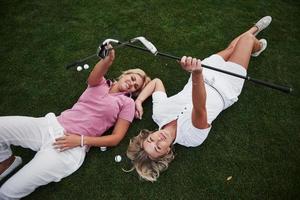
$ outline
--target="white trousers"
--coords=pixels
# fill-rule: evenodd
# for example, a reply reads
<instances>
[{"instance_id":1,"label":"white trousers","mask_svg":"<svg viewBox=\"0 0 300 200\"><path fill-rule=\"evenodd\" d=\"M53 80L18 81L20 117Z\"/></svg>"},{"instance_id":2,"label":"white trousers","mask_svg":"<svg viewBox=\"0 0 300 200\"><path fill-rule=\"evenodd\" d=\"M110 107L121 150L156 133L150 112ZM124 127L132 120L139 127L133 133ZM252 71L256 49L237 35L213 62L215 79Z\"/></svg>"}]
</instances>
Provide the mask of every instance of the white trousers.
<instances>
[{"instance_id":1,"label":"white trousers","mask_svg":"<svg viewBox=\"0 0 300 200\"><path fill-rule=\"evenodd\" d=\"M61 152L53 148L53 143L56 138L62 136L64 131L63 127L59 123L53 113L49 113L44 117L39 118L15 116L9 117L0 117L0 163L13 155L9 145L21 146L25 148L29 148L37 152L33 159L3 184L0 189L0 200L13 199L19 199L28 195L34 191L38 187L53 182L57 182L76 171L82 164L86 155L85 147L77 147Z\"/></svg>"}]
</instances>

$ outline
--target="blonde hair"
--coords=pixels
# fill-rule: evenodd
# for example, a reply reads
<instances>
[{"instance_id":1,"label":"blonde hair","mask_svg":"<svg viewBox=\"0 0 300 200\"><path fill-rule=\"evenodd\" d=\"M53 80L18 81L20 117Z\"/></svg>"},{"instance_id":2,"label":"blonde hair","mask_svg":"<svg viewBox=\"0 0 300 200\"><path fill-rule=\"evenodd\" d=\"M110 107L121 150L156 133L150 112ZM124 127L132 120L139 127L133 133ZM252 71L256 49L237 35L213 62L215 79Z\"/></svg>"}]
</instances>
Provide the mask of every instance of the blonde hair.
<instances>
[{"instance_id":1,"label":"blonde hair","mask_svg":"<svg viewBox=\"0 0 300 200\"><path fill-rule=\"evenodd\" d=\"M139 175L140 178L153 182L156 181L162 171L165 171L168 167L169 163L175 158L173 149L169 151L170 152L162 157L160 157L155 159L151 159L143 148L143 143L146 139L146 138L153 132L145 129L140 131L139 135L138 135L131 139L127 150L127 156L131 161L133 165L132 170L129 171L131 171L135 169Z\"/></svg>"},{"instance_id":2,"label":"blonde hair","mask_svg":"<svg viewBox=\"0 0 300 200\"><path fill-rule=\"evenodd\" d=\"M143 84L142 87L133 93L132 94L133 97L137 97L139 94L144 88L151 80L151 79L143 70L139 68L134 68L136 69L130 69L122 72L122 73L117 79L119 80L122 76L130 74L135 74L139 75L142 79L143 80Z\"/></svg>"}]
</instances>

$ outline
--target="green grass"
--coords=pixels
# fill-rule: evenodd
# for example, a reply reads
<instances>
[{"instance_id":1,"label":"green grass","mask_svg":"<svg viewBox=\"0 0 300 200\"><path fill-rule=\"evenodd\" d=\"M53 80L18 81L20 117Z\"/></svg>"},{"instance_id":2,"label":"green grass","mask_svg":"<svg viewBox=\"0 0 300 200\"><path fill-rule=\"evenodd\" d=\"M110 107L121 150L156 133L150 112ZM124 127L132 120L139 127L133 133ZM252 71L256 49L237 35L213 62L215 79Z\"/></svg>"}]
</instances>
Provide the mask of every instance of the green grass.
<instances>
[{"instance_id":1,"label":"green grass","mask_svg":"<svg viewBox=\"0 0 300 200\"><path fill-rule=\"evenodd\" d=\"M64 67L67 63L94 53L99 43L108 37L124 40L143 35L154 43L161 52L167 52L178 56L187 55L197 56L202 59L222 49L236 36L247 29L262 16L270 15L274 18L271 26L259 36L268 39L268 48L261 56L251 61L248 72L250 76L294 87L295 91L293 95L289 95L249 83L246 83L239 102L221 114L213 124L213 128L204 144L197 148L176 147L176 159L156 183L140 182L135 173L123 173L121 167L129 168L130 164L126 160L118 164L114 162L114 156L125 152L130 138L142 128L155 129L156 125L151 121L151 99L145 103L145 115L142 121L136 121L131 127L127 136L118 147L102 152L97 148L93 148L88 154L84 163L78 171L58 183L52 183L39 188L25 199L42 199L46 200L67 199L295 199L299 198L300 178L300 149L299 106L300 24L300 5L298 1L287 0L211 1L198 0L188 1L161 1L157 0L139 1L86 0L82 1L38 1L2 0L0 4L1 23L0 46L0 116L15 115L42 116L51 111L57 114L73 105L86 86L85 81L89 72L66 71ZM109 78L116 77L122 70L140 66L153 77L160 77L164 82L169 94L174 94L182 88L188 77L174 61L155 57L132 49L117 49L115 62L108 74ZM26 164L34 155L34 152L16 147L15 154L22 156ZM89 65L96 64L94 59ZM232 175L231 181L225 180Z\"/></svg>"}]
</instances>

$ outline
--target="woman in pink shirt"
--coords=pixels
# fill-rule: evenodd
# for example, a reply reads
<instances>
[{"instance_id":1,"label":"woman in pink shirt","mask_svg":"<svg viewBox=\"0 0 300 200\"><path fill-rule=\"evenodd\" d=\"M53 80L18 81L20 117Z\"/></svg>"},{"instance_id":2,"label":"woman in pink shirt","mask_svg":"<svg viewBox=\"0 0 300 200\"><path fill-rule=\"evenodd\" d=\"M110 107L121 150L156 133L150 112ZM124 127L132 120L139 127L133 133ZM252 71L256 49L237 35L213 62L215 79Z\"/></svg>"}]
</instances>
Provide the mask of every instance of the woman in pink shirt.
<instances>
[{"instance_id":1,"label":"woman in pink shirt","mask_svg":"<svg viewBox=\"0 0 300 200\"><path fill-rule=\"evenodd\" d=\"M21 146L25 148L29 148L37 152L34 158L4 183L0 189L0 199L17 199L22 198L28 195L41 185L45 185L51 182L57 182L76 171L82 164L86 153L86 149L91 146L116 146L124 137L135 114L135 103L131 96L137 96L150 80L150 79L142 69L131 69L126 71L114 82L105 79L104 76L112 64L115 57L115 53L112 49L108 56L97 63L88 78L88 86L79 99L70 109L63 111L57 118L53 113L49 113L44 117L37 118L17 116L0 117L0 180L6 176L22 163L22 158L13 155L9 145ZM110 135L101 136L105 131L114 126L113 130Z\"/></svg>"}]
</instances>

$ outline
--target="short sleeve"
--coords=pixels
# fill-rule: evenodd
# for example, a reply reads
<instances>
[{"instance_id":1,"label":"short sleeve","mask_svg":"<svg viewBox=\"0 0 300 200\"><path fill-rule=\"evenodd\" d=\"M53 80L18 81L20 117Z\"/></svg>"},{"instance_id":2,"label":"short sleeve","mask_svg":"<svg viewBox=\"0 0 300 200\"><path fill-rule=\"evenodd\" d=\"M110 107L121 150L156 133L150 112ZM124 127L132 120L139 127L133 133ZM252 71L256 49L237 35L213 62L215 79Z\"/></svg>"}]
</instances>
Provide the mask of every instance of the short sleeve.
<instances>
[{"instance_id":1,"label":"short sleeve","mask_svg":"<svg viewBox=\"0 0 300 200\"><path fill-rule=\"evenodd\" d=\"M132 122L134 118L135 108L135 104L133 99L129 98L126 99L128 99L123 105L121 108L119 115L119 118L126 120L130 122Z\"/></svg>"},{"instance_id":2,"label":"short sleeve","mask_svg":"<svg viewBox=\"0 0 300 200\"><path fill-rule=\"evenodd\" d=\"M188 126L188 127L185 128L181 134L178 134L174 142L174 144L177 143L184 146L189 147L196 147L200 145L204 142L207 137L210 130L212 126L210 125L208 128L204 129L199 129L193 126L191 122L190 122Z\"/></svg>"},{"instance_id":3,"label":"short sleeve","mask_svg":"<svg viewBox=\"0 0 300 200\"><path fill-rule=\"evenodd\" d=\"M110 80L108 80L104 77L103 77L99 84L95 86L90 86L87 82L88 88L98 87L102 85L108 83L106 82Z\"/></svg>"},{"instance_id":4,"label":"short sleeve","mask_svg":"<svg viewBox=\"0 0 300 200\"><path fill-rule=\"evenodd\" d=\"M168 98L167 97L167 96L165 92L159 91L157 91L153 93L152 96L152 103L155 104L156 104Z\"/></svg>"}]
</instances>

